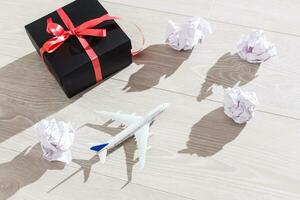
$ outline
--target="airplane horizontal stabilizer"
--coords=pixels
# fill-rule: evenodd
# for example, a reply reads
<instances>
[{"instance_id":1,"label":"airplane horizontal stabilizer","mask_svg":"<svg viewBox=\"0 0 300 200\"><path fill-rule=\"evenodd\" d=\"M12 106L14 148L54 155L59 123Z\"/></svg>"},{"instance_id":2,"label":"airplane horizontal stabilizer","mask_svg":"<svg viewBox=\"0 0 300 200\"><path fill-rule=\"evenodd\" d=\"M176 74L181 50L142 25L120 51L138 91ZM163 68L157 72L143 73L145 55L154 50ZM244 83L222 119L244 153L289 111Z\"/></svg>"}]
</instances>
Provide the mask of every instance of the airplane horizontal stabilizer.
<instances>
[{"instance_id":1,"label":"airplane horizontal stabilizer","mask_svg":"<svg viewBox=\"0 0 300 200\"><path fill-rule=\"evenodd\" d=\"M102 111L95 111L97 114L103 117L106 117L111 119L117 122L125 125L129 125L136 122L137 120L141 119L141 117L133 115L130 115L117 113Z\"/></svg>"}]
</instances>

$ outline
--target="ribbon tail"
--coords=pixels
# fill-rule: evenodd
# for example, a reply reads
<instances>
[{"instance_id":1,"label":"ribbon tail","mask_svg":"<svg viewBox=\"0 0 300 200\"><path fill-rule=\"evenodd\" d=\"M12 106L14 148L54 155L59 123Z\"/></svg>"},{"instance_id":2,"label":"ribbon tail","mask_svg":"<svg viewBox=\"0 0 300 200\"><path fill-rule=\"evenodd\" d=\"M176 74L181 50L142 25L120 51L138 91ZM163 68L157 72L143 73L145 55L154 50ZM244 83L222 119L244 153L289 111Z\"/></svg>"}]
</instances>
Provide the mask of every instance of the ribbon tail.
<instances>
[{"instance_id":1,"label":"ribbon tail","mask_svg":"<svg viewBox=\"0 0 300 200\"><path fill-rule=\"evenodd\" d=\"M85 51L92 62L93 67L95 76L96 82L101 82L99 81L103 80L101 67L99 59L97 55L94 50L90 47L89 43L82 37L79 36L77 37L79 41L85 50Z\"/></svg>"}]
</instances>

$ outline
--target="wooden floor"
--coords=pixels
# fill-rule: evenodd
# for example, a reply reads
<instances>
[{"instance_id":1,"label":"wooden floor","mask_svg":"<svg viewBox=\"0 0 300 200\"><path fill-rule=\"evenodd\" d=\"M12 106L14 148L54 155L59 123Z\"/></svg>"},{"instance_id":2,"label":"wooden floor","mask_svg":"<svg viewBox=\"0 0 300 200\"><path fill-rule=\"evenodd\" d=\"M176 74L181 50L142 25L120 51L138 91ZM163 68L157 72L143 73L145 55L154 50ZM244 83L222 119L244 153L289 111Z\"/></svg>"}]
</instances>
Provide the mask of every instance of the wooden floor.
<instances>
[{"instance_id":1,"label":"wooden floor","mask_svg":"<svg viewBox=\"0 0 300 200\"><path fill-rule=\"evenodd\" d=\"M299 58L300 36L300 1L294 0L225 0L138 0L109 0L101 2L111 14L118 15L135 22L145 31L146 45L144 52L135 58L132 65L104 82L72 99L68 99L41 62L24 31L24 25L70 2L70 0L0 0L0 199L49 199L54 200L79 199L91 199L184 200L188 199L201 200L300 200L300 62ZM118 124L109 124L97 117L92 110L120 111L131 113L144 114L157 105L168 101L171 105L150 128L154 135L149 142L152 148L148 153L145 170L140 170L137 161L135 140L129 140L109 155L105 164L101 164L98 157L87 149L92 142L103 142L119 131ZM75 143L72 148L73 162L66 166L56 163L49 163L41 158L41 151L33 125L42 119L52 117L73 122L78 130ZM164 44L164 35L166 20L171 19L181 22L193 15L202 16L211 23L214 32L203 43L190 52L175 52ZM256 91L260 102L255 118L246 125L237 125L223 114L221 98L211 94L209 88L214 82L228 88L239 82L243 90ZM260 65L249 64L241 60L235 53L235 45L241 34L247 34L252 29L264 29L268 38L275 44L278 50L278 56Z\"/></svg>"}]
</instances>

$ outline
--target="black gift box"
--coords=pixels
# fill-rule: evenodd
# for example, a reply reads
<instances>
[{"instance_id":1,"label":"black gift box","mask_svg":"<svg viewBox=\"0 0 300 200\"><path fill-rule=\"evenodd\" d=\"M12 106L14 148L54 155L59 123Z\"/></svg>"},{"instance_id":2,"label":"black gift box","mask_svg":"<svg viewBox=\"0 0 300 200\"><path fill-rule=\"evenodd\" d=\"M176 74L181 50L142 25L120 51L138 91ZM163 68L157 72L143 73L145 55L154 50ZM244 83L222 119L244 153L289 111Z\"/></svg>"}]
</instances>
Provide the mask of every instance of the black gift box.
<instances>
[{"instance_id":1,"label":"black gift box","mask_svg":"<svg viewBox=\"0 0 300 200\"><path fill-rule=\"evenodd\" d=\"M95 73L90 59L79 41L75 36L71 36L57 50L52 53L44 53L44 61L48 67L49 71L53 74L69 98L96 83ZM132 63L131 46L131 41L114 20L110 20L102 23L93 28L105 28L107 32L107 36L103 37L83 36L87 41L99 58L103 79L124 68ZM97 0L76 0L62 8L71 20L75 27L89 20L100 17L108 13ZM29 37L37 51L40 54L39 50L47 40L54 36L46 32L47 22L47 18L52 18L53 22L57 23L67 30L65 25L56 11L55 11L25 26L26 31Z\"/></svg>"}]
</instances>

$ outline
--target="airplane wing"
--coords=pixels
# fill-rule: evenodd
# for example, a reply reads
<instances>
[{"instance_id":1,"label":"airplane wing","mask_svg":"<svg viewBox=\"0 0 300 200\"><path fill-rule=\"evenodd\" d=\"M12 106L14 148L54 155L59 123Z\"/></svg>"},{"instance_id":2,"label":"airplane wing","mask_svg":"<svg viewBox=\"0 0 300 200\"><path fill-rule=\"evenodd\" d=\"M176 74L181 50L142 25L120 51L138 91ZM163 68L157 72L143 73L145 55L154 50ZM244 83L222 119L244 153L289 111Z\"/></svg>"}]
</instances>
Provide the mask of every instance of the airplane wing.
<instances>
[{"instance_id":1,"label":"airplane wing","mask_svg":"<svg viewBox=\"0 0 300 200\"><path fill-rule=\"evenodd\" d=\"M97 111L95 112L101 116L109 118L113 120L122 124L129 125L136 122L137 120L141 119L141 117L132 115L123 114L110 112L102 111Z\"/></svg>"},{"instance_id":2,"label":"airplane wing","mask_svg":"<svg viewBox=\"0 0 300 200\"><path fill-rule=\"evenodd\" d=\"M148 146L147 148L147 143L149 135L149 128L150 124L149 123L145 125L137 131L135 132L135 136L137 144L138 149L139 159L140 167L143 168L145 164L146 153Z\"/></svg>"}]
</instances>

